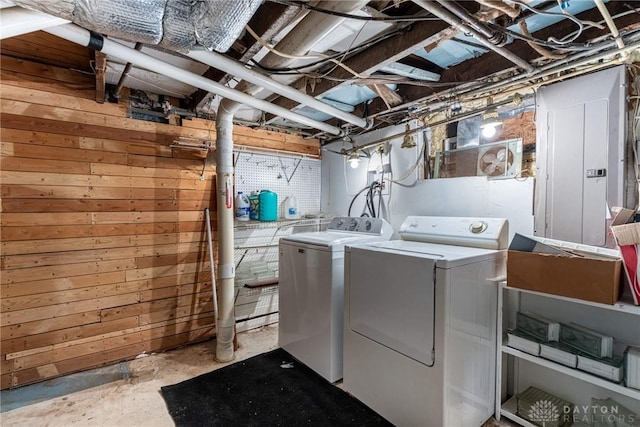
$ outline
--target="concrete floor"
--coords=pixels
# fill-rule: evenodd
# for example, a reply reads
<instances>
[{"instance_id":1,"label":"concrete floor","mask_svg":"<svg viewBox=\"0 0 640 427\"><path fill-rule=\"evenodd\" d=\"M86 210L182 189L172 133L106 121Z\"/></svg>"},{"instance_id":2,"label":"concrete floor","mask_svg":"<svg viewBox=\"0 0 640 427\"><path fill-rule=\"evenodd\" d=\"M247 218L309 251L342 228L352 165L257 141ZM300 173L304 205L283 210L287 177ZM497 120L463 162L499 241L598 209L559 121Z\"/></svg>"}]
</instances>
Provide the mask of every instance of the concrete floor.
<instances>
[{"instance_id":1,"label":"concrete floor","mask_svg":"<svg viewBox=\"0 0 640 427\"><path fill-rule=\"evenodd\" d=\"M160 387L180 382L227 365L214 361L215 340L163 353L153 354L120 364L2 392L2 404L4 412L0 414L0 426L5 427L64 427L71 426L110 427L148 426L153 427L170 427L174 426L160 392ZM238 337L239 348L234 362L277 348L277 324L241 333ZM483 427L501 427L514 425L489 419ZM99 385L92 384L97 380Z\"/></svg>"},{"instance_id":2,"label":"concrete floor","mask_svg":"<svg viewBox=\"0 0 640 427\"><path fill-rule=\"evenodd\" d=\"M5 427L13 426L64 427L68 426L115 427L141 426L165 427L174 426L160 392L160 387L177 383L208 372L227 365L214 361L215 340L171 351L142 357L123 364L129 378L115 381L30 404L0 414L0 426ZM277 324L269 326L237 334L239 346L234 362L277 348ZM23 387L9 392L20 392L23 396L34 395L28 389L39 391L46 387L46 382ZM3 399L10 397L3 392Z\"/></svg>"}]
</instances>

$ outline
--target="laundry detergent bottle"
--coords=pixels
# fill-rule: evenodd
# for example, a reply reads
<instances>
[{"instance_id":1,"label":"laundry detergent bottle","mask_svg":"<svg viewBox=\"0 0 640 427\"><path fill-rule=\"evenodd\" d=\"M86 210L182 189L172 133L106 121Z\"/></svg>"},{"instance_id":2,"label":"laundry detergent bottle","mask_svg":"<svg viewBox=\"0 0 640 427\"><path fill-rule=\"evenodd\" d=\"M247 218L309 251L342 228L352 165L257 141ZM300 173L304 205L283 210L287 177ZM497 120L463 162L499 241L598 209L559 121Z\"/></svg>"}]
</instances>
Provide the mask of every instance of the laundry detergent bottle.
<instances>
[{"instance_id":1,"label":"laundry detergent bottle","mask_svg":"<svg viewBox=\"0 0 640 427\"><path fill-rule=\"evenodd\" d=\"M276 221L278 218L278 198L276 193L269 190L261 190L259 197L259 221Z\"/></svg>"},{"instance_id":2,"label":"laundry detergent bottle","mask_svg":"<svg viewBox=\"0 0 640 427\"><path fill-rule=\"evenodd\" d=\"M249 197L250 207L250 219L253 220L259 220L259 190L256 190L251 193Z\"/></svg>"},{"instance_id":3,"label":"laundry detergent bottle","mask_svg":"<svg viewBox=\"0 0 640 427\"><path fill-rule=\"evenodd\" d=\"M250 205L248 197L240 190L237 194L235 202L235 218L239 221L250 221Z\"/></svg>"},{"instance_id":4,"label":"laundry detergent bottle","mask_svg":"<svg viewBox=\"0 0 640 427\"><path fill-rule=\"evenodd\" d=\"M298 205L297 198L296 196L290 196L285 200L284 213L286 219L299 219L301 216Z\"/></svg>"}]
</instances>

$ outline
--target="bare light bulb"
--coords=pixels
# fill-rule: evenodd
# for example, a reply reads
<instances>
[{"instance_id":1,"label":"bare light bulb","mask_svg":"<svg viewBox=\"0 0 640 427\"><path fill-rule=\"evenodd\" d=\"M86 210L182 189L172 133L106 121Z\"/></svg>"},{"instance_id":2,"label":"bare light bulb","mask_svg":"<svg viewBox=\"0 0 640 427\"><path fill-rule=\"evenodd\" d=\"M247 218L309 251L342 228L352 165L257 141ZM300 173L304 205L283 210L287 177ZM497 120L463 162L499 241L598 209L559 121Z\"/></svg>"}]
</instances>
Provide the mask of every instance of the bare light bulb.
<instances>
[{"instance_id":1,"label":"bare light bulb","mask_svg":"<svg viewBox=\"0 0 640 427\"><path fill-rule=\"evenodd\" d=\"M490 138L494 136L495 136L497 129L496 130L496 125L491 124L491 125L484 126L482 129L482 136L486 138Z\"/></svg>"},{"instance_id":2,"label":"bare light bulb","mask_svg":"<svg viewBox=\"0 0 640 427\"><path fill-rule=\"evenodd\" d=\"M361 160L356 150L349 155L349 156L347 160L350 165L353 169L357 168Z\"/></svg>"}]
</instances>

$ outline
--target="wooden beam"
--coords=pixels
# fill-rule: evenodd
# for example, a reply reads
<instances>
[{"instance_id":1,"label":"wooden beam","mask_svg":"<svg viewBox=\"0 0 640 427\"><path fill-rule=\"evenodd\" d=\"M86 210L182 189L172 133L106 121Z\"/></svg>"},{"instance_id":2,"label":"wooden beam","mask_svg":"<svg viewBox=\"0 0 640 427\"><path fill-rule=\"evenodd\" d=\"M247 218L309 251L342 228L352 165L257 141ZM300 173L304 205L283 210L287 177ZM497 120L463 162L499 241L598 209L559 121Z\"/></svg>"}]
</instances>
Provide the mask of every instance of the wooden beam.
<instances>
[{"instance_id":1,"label":"wooden beam","mask_svg":"<svg viewBox=\"0 0 640 427\"><path fill-rule=\"evenodd\" d=\"M389 38L379 43L373 48L368 49L344 61L344 64L361 75L370 75L384 66L397 61L411 54L422 47L435 43L440 37L440 32L448 28L448 24L441 21L421 21L409 28L407 32ZM331 89L346 83L338 80L352 78L354 76L343 68L339 67L329 75L331 79L324 79L320 81L312 88L307 88L309 96L318 96ZM299 103L285 98L278 98L273 103L287 109L293 109Z\"/></svg>"},{"instance_id":2,"label":"wooden beam","mask_svg":"<svg viewBox=\"0 0 640 427\"><path fill-rule=\"evenodd\" d=\"M105 84L106 82L105 77L107 61L107 55L99 51L94 51L95 65L96 92L95 94L96 102L102 104L105 100Z\"/></svg>"}]
</instances>

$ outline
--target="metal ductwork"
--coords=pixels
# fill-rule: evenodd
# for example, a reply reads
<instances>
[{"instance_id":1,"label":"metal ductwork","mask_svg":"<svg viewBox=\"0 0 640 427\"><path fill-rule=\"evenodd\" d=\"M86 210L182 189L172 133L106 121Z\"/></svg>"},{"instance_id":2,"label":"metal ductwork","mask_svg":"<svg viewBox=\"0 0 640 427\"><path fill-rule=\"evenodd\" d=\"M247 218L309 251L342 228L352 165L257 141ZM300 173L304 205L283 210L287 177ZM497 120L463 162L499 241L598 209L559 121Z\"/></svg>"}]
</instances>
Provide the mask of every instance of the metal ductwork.
<instances>
[{"instance_id":1,"label":"metal ductwork","mask_svg":"<svg viewBox=\"0 0 640 427\"><path fill-rule=\"evenodd\" d=\"M174 51L187 52L196 44L221 52L226 52L232 45L262 2L262 0L226 0L204 1L180 0L15 0L15 4L30 9L46 13L75 23L82 27L99 33L146 44L158 45Z\"/></svg>"}]
</instances>

